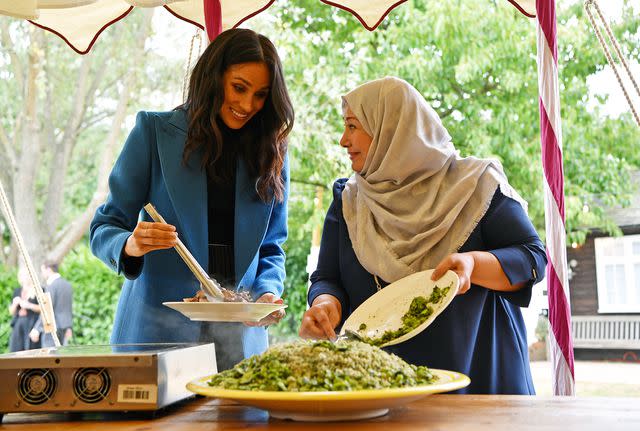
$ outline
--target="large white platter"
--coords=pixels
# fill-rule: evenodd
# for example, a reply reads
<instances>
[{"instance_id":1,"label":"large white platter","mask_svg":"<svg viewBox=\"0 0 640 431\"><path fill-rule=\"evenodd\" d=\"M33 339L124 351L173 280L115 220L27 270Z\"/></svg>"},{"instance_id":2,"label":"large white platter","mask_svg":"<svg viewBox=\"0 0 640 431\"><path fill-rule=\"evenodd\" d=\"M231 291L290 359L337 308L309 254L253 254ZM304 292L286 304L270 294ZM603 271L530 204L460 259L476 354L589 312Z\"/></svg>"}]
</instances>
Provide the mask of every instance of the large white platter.
<instances>
[{"instance_id":1,"label":"large white platter","mask_svg":"<svg viewBox=\"0 0 640 431\"><path fill-rule=\"evenodd\" d=\"M428 395L456 390L469 385L470 379L465 375L454 371L430 369L439 378L436 382L430 385L403 388L353 391L292 392L232 390L209 386L208 382L212 376L203 377L194 380L187 385L187 389L201 395L230 400L269 411L270 415L275 418L303 421L335 421L365 419L384 415L392 408L423 398Z\"/></svg>"},{"instance_id":2,"label":"large white platter","mask_svg":"<svg viewBox=\"0 0 640 431\"><path fill-rule=\"evenodd\" d=\"M287 304L261 303L223 302L164 302L163 305L178 311L192 320L197 321L236 322L256 322L267 316L271 313L278 310L286 308Z\"/></svg>"},{"instance_id":3,"label":"large white platter","mask_svg":"<svg viewBox=\"0 0 640 431\"><path fill-rule=\"evenodd\" d=\"M343 325L341 334L347 329L372 338L379 338L386 330L398 330L402 325L402 317L406 314L413 299L418 296L424 296L428 298L431 294L435 286L442 288L451 286L446 296L437 304L432 305L433 313L420 325L409 332L382 345L381 347L398 344L407 340L418 334L428 327L436 318L451 302L457 293L459 281L457 274L452 271L448 271L437 281L431 280L432 269L412 274L388 285L370 297L352 312ZM358 329L362 323L366 324L366 329L362 330Z\"/></svg>"}]
</instances>

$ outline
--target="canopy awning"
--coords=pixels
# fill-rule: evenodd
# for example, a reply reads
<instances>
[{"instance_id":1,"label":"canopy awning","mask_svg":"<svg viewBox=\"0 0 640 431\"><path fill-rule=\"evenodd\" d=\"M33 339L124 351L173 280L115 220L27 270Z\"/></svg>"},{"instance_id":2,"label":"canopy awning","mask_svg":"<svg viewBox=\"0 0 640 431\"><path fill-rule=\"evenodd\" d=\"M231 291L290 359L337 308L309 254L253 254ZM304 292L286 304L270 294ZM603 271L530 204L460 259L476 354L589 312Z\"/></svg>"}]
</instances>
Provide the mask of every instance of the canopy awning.
<instances>
[{"instance_id":1,"label":"canopy awning","mask_svg":"<svg viewBox=\"0 0 640 431\"><path fill-rule=\"evenodd\" d=\"M206 20L217 20L216 26L222 30L235 27L271 6L275 0L18 0L0 0L0 14L29 20L34 24L59 36L78 53L85 54L90 50L102 31L112 24L127 16L136 7L164 7L175 16L203 29L212 25L206 25ZM318 0L328 5L343 9L355 15L366 29L373 30L380 24L391 10L407 0ZM507 0L528 17L535 17L535 0ZM488 0L483 0L478 7L482 7L482 3L490 4ZM213 17L211 10L217 11Z\"/></svg>"},{"instance_id":2,"label":"canopy awning","mask_svg":"<svg viewBox=\"0 0 640 431\"><path fill-rule=\"evenodd\" d=\"M554 393L560 395L574 395L574 364L567 274L564 193L564 179L562 155L562 137L560 120L556 16L554 0L508 0L521 12L530 17L537 16L539 96L540 122L542 157L545 181L545 211L548 259L547 278L549 296L550 348L552 357L554 378L553 383ZM0 0L0 14L25 19L60 36L78 53L87 53L102 31L110 25L123 18L135 7L164 7L176 16L208 31L210 38L222 30L234 27L271 6L273 0ZM319 0L328 5L341 8L355 15L367 29L374 30L389 12L407 0L343 0L339 1ZM478 7L483 7L483 3L478 2Z\"/></svg>"}]
</instances>

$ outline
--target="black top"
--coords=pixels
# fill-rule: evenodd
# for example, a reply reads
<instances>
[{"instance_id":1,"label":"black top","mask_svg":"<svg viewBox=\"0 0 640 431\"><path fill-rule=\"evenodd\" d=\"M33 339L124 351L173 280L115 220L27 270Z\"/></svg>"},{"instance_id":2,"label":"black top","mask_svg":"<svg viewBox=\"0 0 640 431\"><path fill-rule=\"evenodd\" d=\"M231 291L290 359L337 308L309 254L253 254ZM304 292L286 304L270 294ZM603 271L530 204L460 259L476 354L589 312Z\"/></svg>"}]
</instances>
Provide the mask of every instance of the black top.
<instances>
[{"instance_id":1,"label":"black top","mask_svg":"<svg viewBox=\"0 0 640 431\"><path fill-rule=\"evenodd\" d=\"M30 340L29 333L33 328L40 314L32 310L27 310L26 316L18 316L21 308L18 304L15 314L12 318L11 323L12 330L9 339L9 351L13 352L37 348L40 348L40 342L34 343ZM19 286L14 292L13 297L21 297L21 289ZM27 301L33 304L38 304L36 297L30 297Z\"/></svg>"},{"instance_id":2,"label":"black top","mask_svg":"<svg viewBox=\"0 0 640 431\"><path fill-rule=\"evenodd\" d=\"M212 165L217 174L215 180L209 173L207 182L208 210L209 272L217 281L226 286L235 286L234 251L235 187L236 168L237 159L242 150L245 140L245 134L237 130L230 129L218 118L217 123L222 134L223 141L222 152L219 158Z\"/></svg>"},{"instance_id":3,"label":"black top","mask_svg":"<svg viewBox=\"0 0 640 431\"><path fill-rule=\"evenodd\" d=\"M20 305L17 305L14 316L12 317L10 326L11 324L12 328L15 324L15 321L20 317L25 318L31 322L35 323L36 319L39 317L39 313L29 309L26 310L26 316L19 316L19 313L22 308ZM21 297L22 288L20 286L14 290L13 297ZM30 303L38 305L37 297L33 296L27 299Z\"/></svg>"}]
</instances>

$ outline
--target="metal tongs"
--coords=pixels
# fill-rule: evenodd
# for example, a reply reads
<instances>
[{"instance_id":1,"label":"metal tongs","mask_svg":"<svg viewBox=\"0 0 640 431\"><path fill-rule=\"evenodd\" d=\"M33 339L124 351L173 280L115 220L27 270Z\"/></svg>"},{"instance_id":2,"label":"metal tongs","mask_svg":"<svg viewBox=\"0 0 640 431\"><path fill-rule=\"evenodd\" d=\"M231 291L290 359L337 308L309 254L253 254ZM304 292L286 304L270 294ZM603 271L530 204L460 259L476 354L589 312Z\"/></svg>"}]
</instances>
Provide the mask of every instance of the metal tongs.
<instances>
[{"instance_id":1,"label":"metal tongs","mask_svg":"<svg viewBox=\"0 0 640 431\"><path fill-rule=\"evenodd\" d=\"M362 336L357 332L350 329L344 329L343 327L343 329L334 341L334 343L340 341L364 341Z\"/></svg>"},{"instance_id":2,"label":"metal tongs","mask_svg":"<svg viewBox=\"0 0 640 431\"><path fill-rule=\"evenodd\" d=\"M222 286L214 279L210 277L193 256L178 237L176 246L174 247L177 252L197 279L199 280L201 288L207 298L211 302L217 302L224 301L224 296L222 292ZM144 206L144 208L155 222L163 223L167 223L150 202Z\"/></svg>"}]
</instances>

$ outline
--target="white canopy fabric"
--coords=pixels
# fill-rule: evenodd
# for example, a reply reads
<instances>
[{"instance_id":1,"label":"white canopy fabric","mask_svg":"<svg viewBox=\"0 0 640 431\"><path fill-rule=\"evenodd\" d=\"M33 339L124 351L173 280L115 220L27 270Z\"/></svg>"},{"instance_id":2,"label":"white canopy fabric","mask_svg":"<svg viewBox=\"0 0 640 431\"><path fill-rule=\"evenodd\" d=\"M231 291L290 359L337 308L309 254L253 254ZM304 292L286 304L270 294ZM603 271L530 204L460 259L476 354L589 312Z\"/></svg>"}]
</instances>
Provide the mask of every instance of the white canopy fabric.
<instances>
[{"instance_id":1,"label":"white canopy fabric","mask_svg":"<svg viewBox=\"0 0 640 431\"><path fill-rule=\"evenodd\" d=\"M102 31L110 25L127 16L134 7L164 7L174 15L201 28L205 29L205 3L212 3L217 0L0 0L0 14L29 20L34 24L60 36L78 53L87 54ZM407 0L318 0L328 5L340 8L350 12L369 30L374 30L392 9L403 3ZM237 26L247 19L267 9L276 0L219 0L223 30ZM507 0L525 15L535 17L535 0Z\"/></svg>"}]
</instances>

